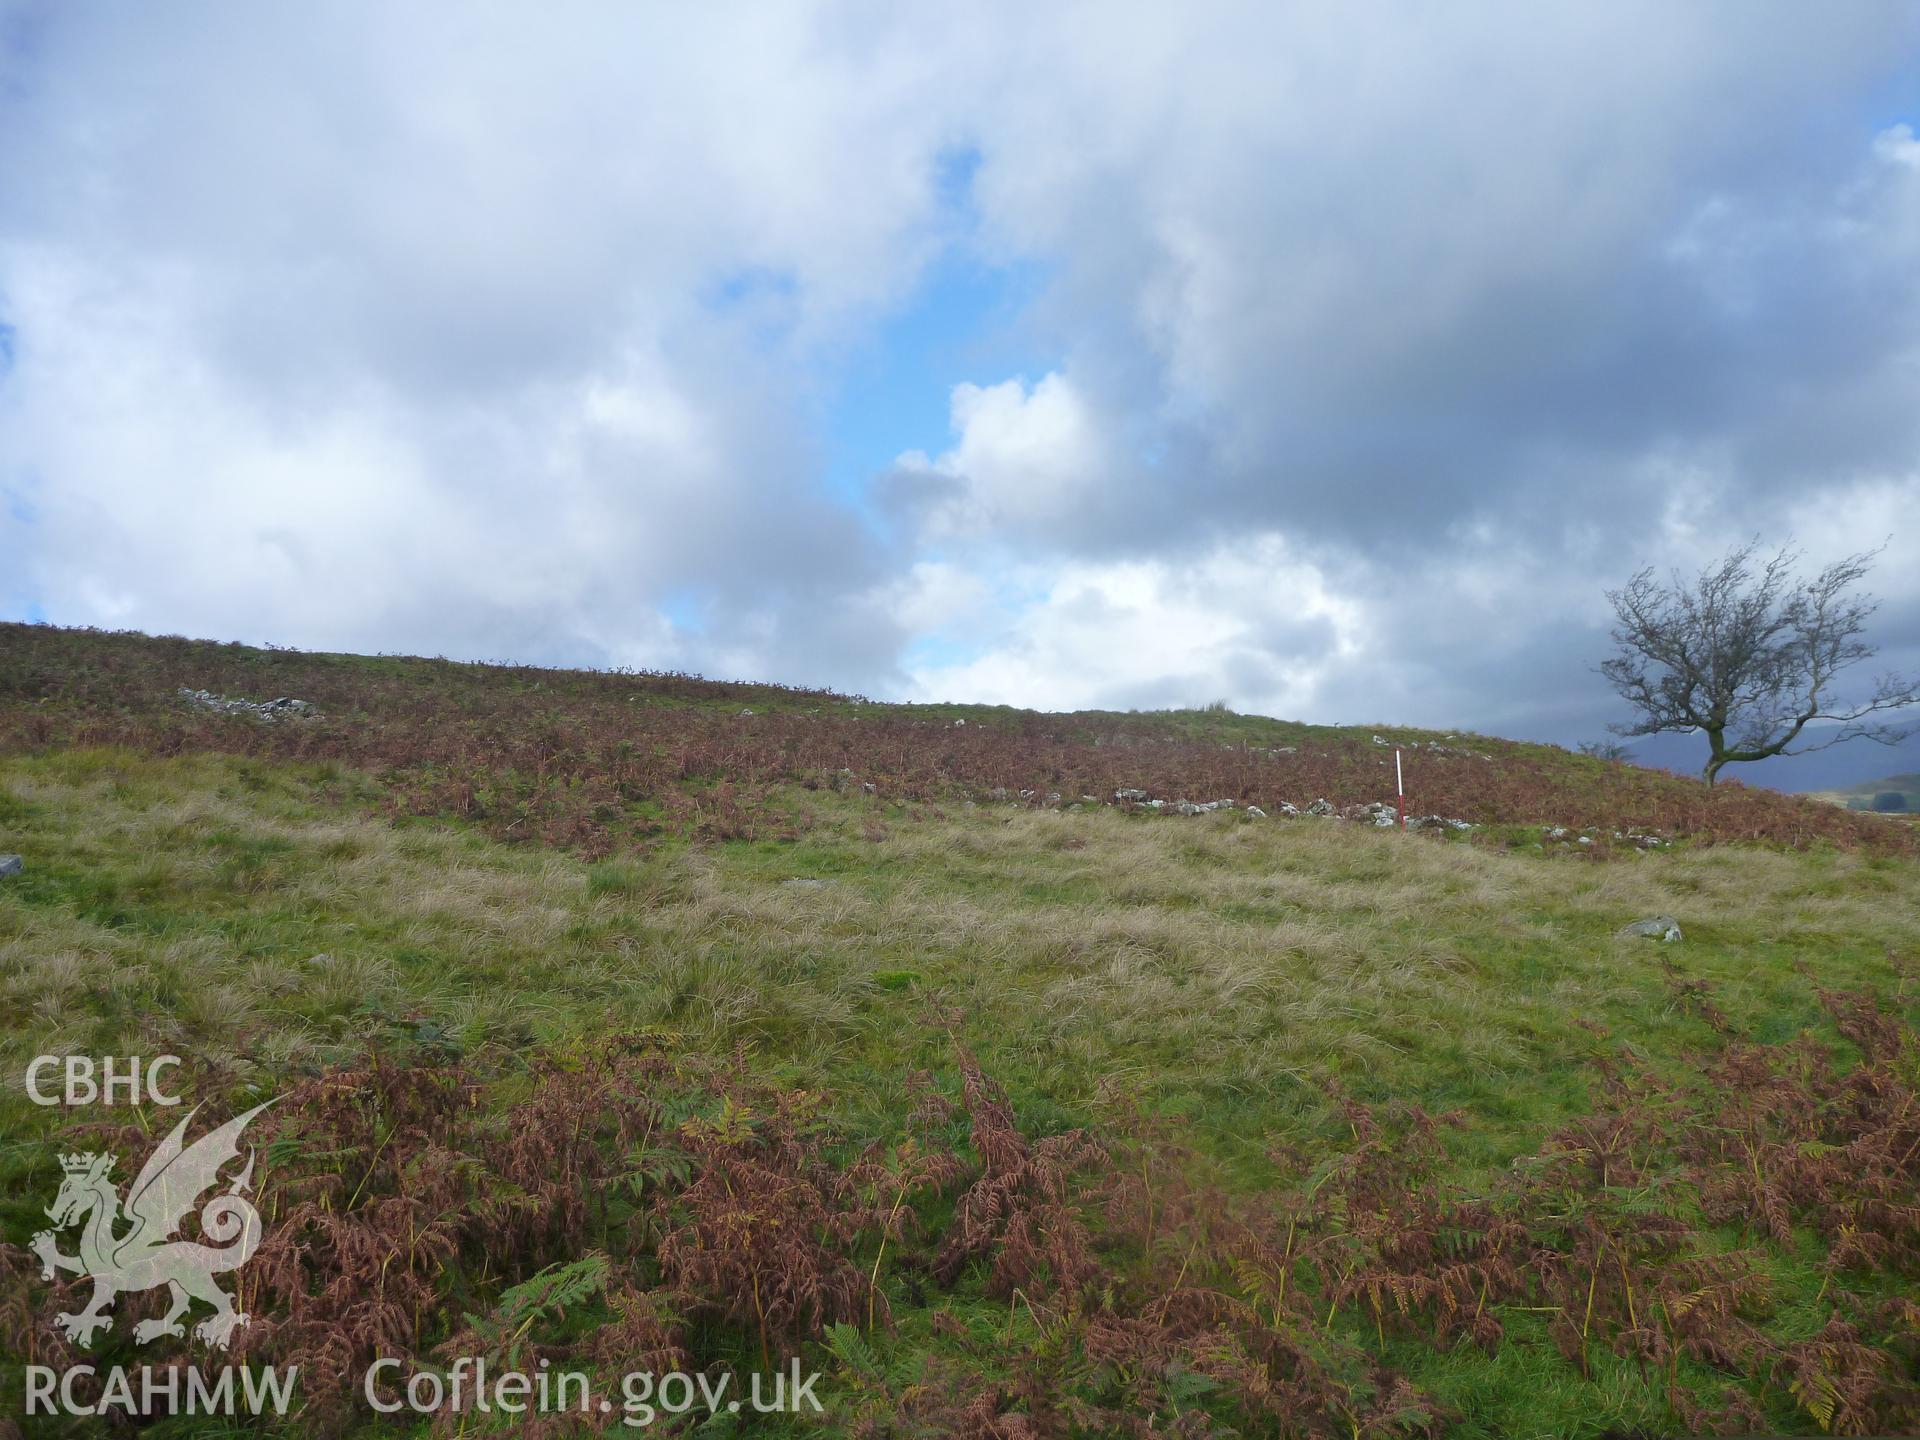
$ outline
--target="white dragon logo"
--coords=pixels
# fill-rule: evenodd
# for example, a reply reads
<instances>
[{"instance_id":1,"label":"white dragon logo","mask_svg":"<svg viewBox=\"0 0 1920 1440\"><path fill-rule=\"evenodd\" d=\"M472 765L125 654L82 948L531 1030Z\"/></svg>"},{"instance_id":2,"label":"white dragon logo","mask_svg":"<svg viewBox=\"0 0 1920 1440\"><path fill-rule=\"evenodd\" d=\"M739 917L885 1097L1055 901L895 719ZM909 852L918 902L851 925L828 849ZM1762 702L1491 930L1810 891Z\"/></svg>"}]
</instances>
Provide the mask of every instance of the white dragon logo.
<instances>
[{"instance_id":1,"label":"white dragon logo","mask_svg":"<svg viewBox=\"0 0 1920 1440\"><path fill-rule=\"evenodd\" d=\"M94 1294L84 1312L58 1314L57 1323L71 1340L90 1346L96 1331L113 1323L105 1311L119 1293L169 1286L172 1304L165 1317L141 1322L134 1330L137 1342L185 1334L180 1320L194 1297L213 1305L216 1313L195 1327L195 1334L212 1346L226 1349L233 1331L249 1322L212 1278L243 1265L258 1248L263 1226L256 1208L242 1196L249 1190L255 1158L251 1150L243 1173L200 1211L200 1231L211 1244L170 1239L199 1196L218 1181L220 1168L238 1155L238 1140L246 1125L270 1104L269 1100L183 1147L183 1137L197 1109L186 1116L154 1151L127 1193L123 1218L120 1197L109 1177L116 1159L112 1154L87 1152L59 1157L65 1177L54 1204L45 1210L54 1228L38 1232L30 1242L48 1280L61 1269L94 1279ZM84 1220L77 1257L58 1252L54 1231ZM124 1236L114 1232L124 1218L133 1226Z\"/></svg>"}]
</instances>

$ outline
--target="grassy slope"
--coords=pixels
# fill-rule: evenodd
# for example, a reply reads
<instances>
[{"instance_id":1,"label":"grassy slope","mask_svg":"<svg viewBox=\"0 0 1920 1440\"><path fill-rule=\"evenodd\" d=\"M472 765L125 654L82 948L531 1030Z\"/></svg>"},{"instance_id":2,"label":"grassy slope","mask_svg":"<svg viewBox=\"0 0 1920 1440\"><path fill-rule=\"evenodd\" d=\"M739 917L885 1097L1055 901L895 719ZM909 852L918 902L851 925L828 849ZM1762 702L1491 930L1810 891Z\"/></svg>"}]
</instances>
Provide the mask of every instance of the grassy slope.
<instances>
[{"instance_id":1,"label":"grassy slope","mask_svg":"<svg viewBox=\"0 0 1920 1440\"><path fill-rule=\"evenodd\" d=\"M1234 1192L1272 1184L1277 1143L1323 1151L1345 1138L1326 1089L1463 1113L1446 1161L1452 1183L1475 1194L1593 1101L1595 1056L1629 1053L1676 1073L1720 1043L1659 962L1706 983L1736 1034L1766 1043L1831 1031L1815 986L1865 988L1913 1021L1920 1009L1892 960L1920 952L1920 865L1901 854L1690 846L1591 865L1568 853L1411 839L1352 825L953 805L776 782L758 800L800 820L789 838L700 843L668 832L600 861L564 848L501 844L468 822L381 819L382 780L334 762L68 746L55 741L0 758L0 847L28 855L28 874L0 886L0 984L10 1017L0 1043L9 1074L38 1052L181 1053L225 1086L271 1090L378 1049L412 1055L425 1035L499 1078L610 1030L652 1032L691 1054L748 1046L755 1075L818 1093L850 1140L899 1137L910 1071L931 1070L953 1089L952 1043L927 1017L945 1006L1030 1133L1104 1123L1116 1085L1157 1114L1185 1117L1198 1168ZM1591 1435L1673 1423L1645 1373L1603 1354L1586 1377L1560 1359L1532 1318L1515 1312L1495 1353L1380 1338L1379 1353L1452 1411L1461 1433ZM60 1121L8 1090L0 1099L8 1134L0 1233L17 1243L40 1221ZM1000 1314L973 1280L928 1301L909 1271L882 1273L900 1323L883 1351L938 1350L930 1314ZM1825 1283L1803 1246L1774 1247L1763 1265L1777 1291L1769 1331L1786 1341L1818 1331ZM1172 720L1210 743L1290 743L1303 729L1199 712ZM1679 916L1688 938L1672 950L1614 936L1621 923L1659 911ZM1806 1429L1811 1417L1777 1393L1767 1400L1774 1424ZM760 691L754 708L847 704ZM1366 1316L1343 1312L1328 1324L1367 1342ZM1854 1287L1908 1294L1893 1277L1866 1275ZM860 1385L830 1358L828 1392ZM737 711L739 696L674 701ZM1718 1381L1690 1365L1688 1381L1710 1396ZM938 712L993 724L991 711Z\"/></svg>"},{"instance_id":2,"label":"grassy slope","mask_svg":"<svg viewBox=\"0 0 1920 1440\"><path fill-rule=\"evenodd\" d=\"M680 834L717 840L799 834L810 818L783 790L849 789L932 806L1022 794L1036 804L1139 787L1167 800L1350 805L1393 799L1391 744L1405 747L1411 808L1488 825L1596 826L1598 850L1635 826L1717 840L1764 840L1800 846L1824 841L1890 853L1920 852L1911 829L1802 799L1728 784L1710 792L1694 781L1576 756L1552 747L1409 731L1305 726L1220 711L1042 714L995 707L879 706L821 692L720 684L675 676L590 673L289 652L0 624L0 752L59 744L123 744L161 754L208 750L284 759L331 759L379 774L390 812L467 818L499 838L534 839L597 855ZM258 725L182 703L181 687L259 699L288 694L316 702L321 716L298 724Z\"/></svg>"}]
</instances>

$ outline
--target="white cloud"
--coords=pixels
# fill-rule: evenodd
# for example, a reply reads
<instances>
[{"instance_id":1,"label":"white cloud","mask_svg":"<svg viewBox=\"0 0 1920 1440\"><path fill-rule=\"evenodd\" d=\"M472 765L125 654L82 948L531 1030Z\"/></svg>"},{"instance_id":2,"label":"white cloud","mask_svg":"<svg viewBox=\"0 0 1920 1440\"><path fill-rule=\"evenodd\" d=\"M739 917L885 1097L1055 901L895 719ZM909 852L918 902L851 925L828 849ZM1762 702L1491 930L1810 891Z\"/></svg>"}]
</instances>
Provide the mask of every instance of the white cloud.
<instances>
[{"instance_id":1,"label":"white cloud","mask_svg":"<svg viewBox=\"0 0 1920 1440\"><path fill-rule=\"evenodd\" d=\"M906 575L888 584L875 598L895 615L906 632L913 635L966 634L991 612L994 600L993 589L984 577L959 565L942 561L921 561L914 564Z\"/></svg>"},{"instance_id":2,"label":"white cloud","mask_svg":"<svg viewBox=\"0 0 1920 1440\"><path fill-rule=\"evenodd\" d=\"M1875 156L1886 163L1912 169L1920 169L1920 141L1909 124L1902 123L1887 128L1876 135L1873 148Z\"/></svg>"},{"instance_id":3,"label":"white cloud","mask_svg":"<svg viewBox=\"0 0 1920 1440\"><path fill-rule=\"evenodd\" d=\"M1117 489L1119 457L1068 378L1051 372L1029 389L1020 377L985 386L961 382L951 394L952 427L958 438L955 446L931 461L922 451L901 455L894 465L901 482L919 486L931 497L921 521L928 539L939 540L992 534L1031 538L1036 527L1044 534L1070 521L1082 508L1099 500L1103 489Z\"/></svg>"},{"instance_id":4,"label":"white cloud","mask_svg":"<svg viewBox=\"0 0 1920 1440\"><path fill-rule=\"evenodd\" d=\"M1267 534L1217 546L1187 557L1108 563L1075 562L1047 574L1042 595L1005 616L985 652L967 660L915 669L910 678L918 698L972 700L1060 709L1206 702L1225 697L1242 707L1284 714L1311 713L1328 666L1357 652L1364 632L1364 609L1357 601L1334 593L1319 569L1292 554L1280 538Z\"/></svg>"},{"instance_id":5,"label":"white cloud","mask_svg":"<svg viewBox=\"0 0 1920 1440\"><path fill-rule=\"evenodd\" d=\"M259 407L246 381L209 363L164 276L137 276L120 288L85 270L14 252L10 308L31 349L0 395L7 453L19 458L4 488L17 514L0 514L0 545L10 577L56 619L338 648L442 651L486 658L549 658L654 666L688 664L699 639L674 630L658 606L664 590L737 575L756 597L766 593L748 557L804 547L779 580L805 584L820 539L840 535L854 574L863 552L858 530L824 503L777 489L778 467L797 433L730 392L703 389L687 369L633 351L571 382L522 386L491 405L420 406L374 378L308 408ZM786 627L760 626L760 652L723 651L742 674L775 672Z\"/></svg>"}]
</instances>

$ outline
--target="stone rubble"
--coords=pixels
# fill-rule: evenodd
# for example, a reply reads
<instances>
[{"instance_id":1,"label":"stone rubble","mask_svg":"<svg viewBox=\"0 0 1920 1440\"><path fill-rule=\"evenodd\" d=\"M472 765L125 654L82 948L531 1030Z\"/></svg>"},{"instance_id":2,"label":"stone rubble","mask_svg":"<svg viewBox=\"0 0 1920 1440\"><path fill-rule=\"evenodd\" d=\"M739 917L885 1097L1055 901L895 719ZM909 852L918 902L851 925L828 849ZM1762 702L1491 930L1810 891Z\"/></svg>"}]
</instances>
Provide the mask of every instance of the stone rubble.
<instances>
[{"instance_id":1,"label":"stone rubble","mask_svg":"<svg viewBox=\"0 0 1920 1440\"><path fill-rule=\"evenodd\" d=\"M1079 811L1104 805L1149 812L1162 812L1189 817L1239 809L1251 819L1312 817L1347 821L1383 829L1398 828L1402 823L1397 805L1384 800L1339 807L1322 796L1303 807L1282 800L1267 808L1226 798L1203 801L1154 797L1144 787L1117 788L1108 801L1086 793L1070 804L1060 792L997 786L979 794L983 800L1065 811ZM1476 822L1437 814L1407 815L1403 828L1409 833L1447 834L1478 830ZM1557 845L1593 847L1601 832L1595 826L1578 833L1564 826L1540 826L1543 846ZM1671 840L1658 832L1636 828L1610 831L1613 841L1645 850L1669 847ZM1437 742L1425 742L1428 750L1442 750ZM976 808L974 800L966 800L964 808ZM862 787L872 794L873 785ZM1474 755L1479 752L1453 752Z\"/></svg>"},{"instance_id":2,"label":"stone rubble","mask_svg":"<svg viewBox=\"0 0 1920 1440\"><path fill-rule=\"evenodd\" d=\"M1381 802L1373 802L1366 804L1348 807L1342 814L1343 819L1368 821L1377 827L1384 828L1396 826L1399 820L1397 807Z\"/></svg>"},{"instance_id":3,"label":"stone rubble","mask_svg":"<svg viewBox=\"0 0 1920 1440\"><path fill-rule=\"evenodd\" d=\"M225 714L249 714L266 721L289 719L311 718L320 713L309 701L281 696L269 701L256 702L243 699L216 695L208 691L182 687L178 694L191 705Z\"/></svg>"},{"instance_id":4,"label":"stone rubble","mask_svg":"<svg viewBox=\"0 0 1920 1440\"><path fill-rule=\"evenodd\" d=\"M1643 851L1670 847L1671 840L1659 832L1633 827L1625 831L1615 829L1609 832L1612 840ZM1596 843L1599 833L1598 827L1588 827L1577 834L1566 826L1542 826L1542 845L1559 844L1590 846Z\"/></svg>"}]
</instances>

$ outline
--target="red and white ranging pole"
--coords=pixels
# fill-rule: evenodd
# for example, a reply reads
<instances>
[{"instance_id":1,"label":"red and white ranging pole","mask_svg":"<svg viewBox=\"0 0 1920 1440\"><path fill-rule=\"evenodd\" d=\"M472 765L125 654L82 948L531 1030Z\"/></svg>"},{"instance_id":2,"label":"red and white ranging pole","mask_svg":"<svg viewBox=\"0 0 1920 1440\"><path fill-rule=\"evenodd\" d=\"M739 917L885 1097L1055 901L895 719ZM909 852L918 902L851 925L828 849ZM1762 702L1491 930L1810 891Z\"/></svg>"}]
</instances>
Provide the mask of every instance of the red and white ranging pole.
<instances>
[{"instance_id":1,"label":"red and white ranging pole","mask_svg":"<svg viewBox=\"0 0 1920 1440\"><path fill-rule=\"evenodd\" d=\"M1400 749L1396 747L1395 753L1396 785L1398 800L1399 828L1404 832L1406 828L1406 809Z\"/></svg>"}]
</instances>

